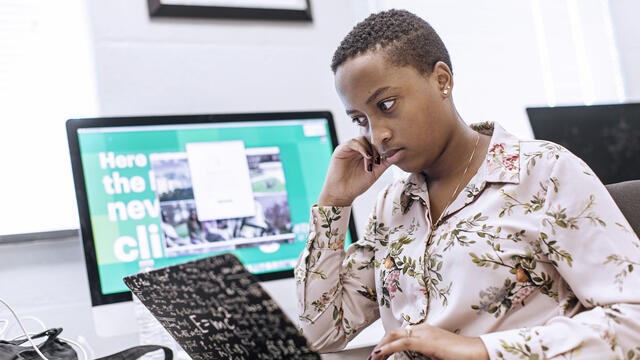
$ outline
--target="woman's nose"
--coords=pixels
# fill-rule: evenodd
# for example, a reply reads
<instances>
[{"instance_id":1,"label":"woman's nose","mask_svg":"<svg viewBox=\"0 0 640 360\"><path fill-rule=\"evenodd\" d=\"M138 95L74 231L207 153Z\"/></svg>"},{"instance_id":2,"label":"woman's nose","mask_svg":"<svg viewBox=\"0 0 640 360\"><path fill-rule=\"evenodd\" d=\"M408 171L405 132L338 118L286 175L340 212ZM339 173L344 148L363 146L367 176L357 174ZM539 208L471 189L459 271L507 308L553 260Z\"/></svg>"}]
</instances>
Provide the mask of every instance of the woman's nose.
<instances>
[{"instance_id":1,"label":"woman's nose","mask_svg":"<svg viewBox=\"0 0 640 360\"><path fill-rule=\"evenodd\" d=\"M374 122L370 122L369 133L370 142L375 146L382 146L388 142L391 138L392 134L391 129L383 124L377 124Z\"/></svg>"}]
</instances>

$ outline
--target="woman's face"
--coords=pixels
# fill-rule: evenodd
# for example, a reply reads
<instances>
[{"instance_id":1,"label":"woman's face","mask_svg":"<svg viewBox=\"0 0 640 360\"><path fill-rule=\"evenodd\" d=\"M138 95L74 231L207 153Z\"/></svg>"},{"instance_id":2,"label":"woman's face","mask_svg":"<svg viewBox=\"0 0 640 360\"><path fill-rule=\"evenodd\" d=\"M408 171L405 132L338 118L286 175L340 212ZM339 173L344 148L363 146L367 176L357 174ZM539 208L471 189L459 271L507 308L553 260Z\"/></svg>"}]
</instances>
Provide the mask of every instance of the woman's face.
<instances>
[{"instance_id":1,"label":"woman's face","mask_svg":"<svg viewBox=\"0 0 640 360\"><path fill-rule=\"evenodd\" d=\"M431 74L422 75L412 66L395 66L386 61L383 51L377 50L349 59L338 68L335 75L335 83L337 91L349 115L381 156L388 156L387 160L407 172L416 172L427 169L432 165L441 153L453 129L452 122L447 120L452 108L447 96L443 95L443 91L447 86L451 86L451 75L445 64L438 63Z\"/></svg>"}]
</instances>

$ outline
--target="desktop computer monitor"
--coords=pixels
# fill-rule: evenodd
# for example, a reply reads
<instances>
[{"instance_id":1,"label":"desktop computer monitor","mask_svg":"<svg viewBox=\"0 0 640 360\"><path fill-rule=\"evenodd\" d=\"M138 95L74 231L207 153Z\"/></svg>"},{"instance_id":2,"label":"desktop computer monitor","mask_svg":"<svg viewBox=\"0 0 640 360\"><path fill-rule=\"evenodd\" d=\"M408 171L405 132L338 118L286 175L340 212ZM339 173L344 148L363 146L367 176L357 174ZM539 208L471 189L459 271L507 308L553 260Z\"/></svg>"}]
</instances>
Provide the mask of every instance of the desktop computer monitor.
<instances>
[{"instance_id":1,"label":"desktop computer monitor","mask_svg":"<svg viewBox=\"0 0 640 360\"><path fill-rule=\"evenodd\" d=\"M569 106L530 108L526 109L535 138L553 141L565 147L587 163L604 184L640 179L640 132L640 103L584 106Z\"/></svg>"},{"instance_id":2,"label":"desktop computer monitor","mask_svg":"<svg viewBox=\"0 0 640 360\"><path fill-rule=\"evenodd\" d=\"M337 139L331 114L326 112L237 114L71 119L66 121L91 298L94 308L131 300L131 295L121 278L148 269L168 266L223 252L234 253L249 270L263 280L292 277L296 261L305 244L308 227L309 208L317 201ZM346 244L356 236L352 220Z\"/></svg>"}]
</instances>

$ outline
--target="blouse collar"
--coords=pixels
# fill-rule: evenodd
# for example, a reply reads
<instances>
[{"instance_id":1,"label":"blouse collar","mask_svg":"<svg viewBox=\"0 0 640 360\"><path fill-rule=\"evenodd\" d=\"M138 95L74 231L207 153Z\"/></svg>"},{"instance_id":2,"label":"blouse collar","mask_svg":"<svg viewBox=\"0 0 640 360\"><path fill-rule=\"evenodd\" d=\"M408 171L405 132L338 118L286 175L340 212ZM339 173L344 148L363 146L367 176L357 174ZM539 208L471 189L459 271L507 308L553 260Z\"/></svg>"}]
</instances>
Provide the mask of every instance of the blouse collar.
<instances>
[{"instance_id":1,"label":"blouse collar","mask_svg":"<svg viewBox=\"0 0 640 360\"><path fill-rule=\"evenodd\" d=\"M486 121L484 122L476 123L469 125L472 129L482 134L490 135L491 139L485 159L483 163L465 189L468 193L466 197L469 200L475 197L487 183L509 183L518 184L520 180L520 150L519 139L505 130L498 123ZM401 204L404 204L403 208L408 209L414 200L422 200L428 202L427 187L425 173L419 172L410 174L405 181L401 197ZM464 201L466 204L470 201Z\"/></svg>"}]
</instances>

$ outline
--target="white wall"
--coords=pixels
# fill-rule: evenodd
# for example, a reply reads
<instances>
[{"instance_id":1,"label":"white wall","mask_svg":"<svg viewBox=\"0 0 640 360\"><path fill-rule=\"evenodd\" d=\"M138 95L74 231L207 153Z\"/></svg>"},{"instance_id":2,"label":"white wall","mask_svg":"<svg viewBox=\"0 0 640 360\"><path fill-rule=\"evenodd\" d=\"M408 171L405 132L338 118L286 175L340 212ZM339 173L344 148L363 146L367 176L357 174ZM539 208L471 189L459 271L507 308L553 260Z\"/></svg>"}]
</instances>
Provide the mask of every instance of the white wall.
<instances>
[{"instance_id":1,"label":"white wall","mask_svg":"<svg viewBox=\"0 0 640 360\"><path fill-rule=\"evenodd\" d=\"M452 61L454 80L453 99L463 119L468 123L483 121L498 121L509 131L522 138L533 138L526 111L526 107L615 103L619 101L622 88L619 65L616 56L613 36L605 0L533 0L523 1L501 0L452 1L425 0L376 0L381 8L405 8L421 16L434 27L447 47Z\"/></svg>"},{"instance_id":2,"label":"white wall","mask_svg":"<svg viewBox=\"0 0 640 360\"><path fill-rule=\"evenodd\" d=\"M624 80L626 97L628 102L640 102L640 21L638 21L638 14L640 14L640 1L634 0L609 0L612 17L612 23L616 39L617 47Z\"/></svg>"},{"instance_id":3,"label":"white wall","mask_svg":"<svg viewBox=\"0 0 640 360\"><path fill-rule=\"evenodd\" d=\"M0 186L3 206L0 206L0 239L4 235L74 229L78 227L78 223L74 188L65 128L65 121L70 118L95 116L94 74L90 54L89 35L86 17L85 0L67 0L60 2L37 0L1 0L0 5L0 159L2 166L0 173Z\"/></svg>"},{"instance_id":4,"label":"white wall","mask_svg":"<svg viewBox=\"0 0 640 360\"><path fill-rule=\"evenodd\" d=\"M343 141L357 135L356 129L346 114L334 90L333 76L329 67L333 53L342 38L356 22L367 14L366 2L330 0L312 1L313 23L195 19L148 19L146 1L112 0L88 2L94 42L99 112L102 116L172 114L195 114L241 112L296 111L330 110L334 116L339 140ZM359 235L363 233L366 218L382 182L393 178L389 175L353 205Z\"/></svg>"}]
</instances>

